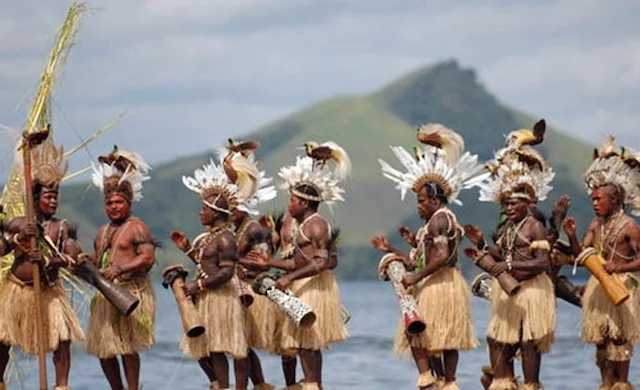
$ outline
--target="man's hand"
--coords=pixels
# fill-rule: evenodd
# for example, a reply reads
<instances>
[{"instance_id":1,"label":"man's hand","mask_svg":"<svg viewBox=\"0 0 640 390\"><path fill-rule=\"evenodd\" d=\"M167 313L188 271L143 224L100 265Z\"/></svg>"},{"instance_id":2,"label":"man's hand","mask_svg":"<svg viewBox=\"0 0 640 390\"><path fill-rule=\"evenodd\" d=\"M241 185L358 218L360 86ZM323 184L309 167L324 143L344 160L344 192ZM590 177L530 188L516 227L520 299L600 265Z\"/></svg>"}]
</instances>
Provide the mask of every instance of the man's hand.
<instances>
[{"instance_id":1,"label":"man's hand","mask_svg":"<svg viewBox=\"0 0 640 390\"><path fill-rule=\"evenodd\" d=\"M289 287L292 282L292 281L287 275L283 275L276 280L276 287L281 290L284 291Z\"/></svg>"},{"instance_id":2,"label":"man's hand","mask_svg":"<svg viewBox=\"0 0 640 390\"><path fill-rule=\"evenodd\" d=\"M560 197L556 202L552 208L552 214L557 218L564 219L571 205L571 198L565 194Z\"/></svg>"},{"instance_id":3,"label":"man's hand","mask_svg":"<svg viewBox=\"0 0 640 390\"><path fill-rule=\"evenodd\" d=\"M373 247L383 252L388 253L393 252L393 249L386 237L382 236L374 236L371 240L371 245L372 243Z\"/></svg>"},{"instance_id":4,"label":"man's hand","mask_svg":"<svg viewBox=\"0 0 640 390\"><path fill-rule=\"evenodd\" d=\"M476 225L465 224L464 227L465 234L469 241L473 243L474 245L479 246L484 242L484 239L482 230Z\"/></svg>"},{"instance_id":5,"label":"man's hand","mask_svg":"<svg viewBox=\"0 0 640 390\"><path fill-rule=\"evenodd\" d=\"M198 292L199 288L196 281L187 281L183 286L183 290L185 294L185 295L189 297L194 295Z\"/></svg>"},{"instance_id":6,"label":"man's hand","mask_svg":"<svg viewBox=\"0 0 640 390\"><path fill-rule=\"evenodd\" d=\"M269 263L265 264L261 262L249 259L245 258L239 259L239 264L250 270L261 272L269 271L268 270L272 267L268 264Z\"/></svg>"},{"instance_id":7,"label":"man's hand","mask_svg":"<svg viewBox=\"0 0 640 390\"><path fill-rule=\"evenodd\" d=\"M410 274L406 274L402 280L402 283L405 288L407 288L415 284L422 279L415 273L408 273Z\"/></svg>"},{"instance_id":8,"label":"man's hand","mask_svg":"<svg viewBox=\"0 0 640 390\"><path fill-rule=\"evenodd\" d=\"M417 245L415 234L413 233L409 227L403 226L404 227L400 227L398 231L400 235L410 246L415 248Z\"/></svg>"},{"instance_id":9,"label":"man's hand","mask_svg":"<svg viewBox=\"0 0 640 390\"><path fill-rule=\"evenodd\" d=\"M187 252L191 247L189 240L183 231L174 230L170 232L170 236L172 240L179 249L184 252Z\"/></svg>"},{"instance_id":10,"label":"man's hand","mask_svg":"<svg viewBox=\"0 0 640 390\"><path fill-rule=\"evenodd\" d=\"M95 265L95 253L90 253L82 252L84 253L80 253L77 257L77 263L81 263L86 261L93 262Z\"/></svg>"},{"instance_id":11,"label":"man's hand","mask_svg":"<svg viewBox=\"0 0 640 390\"><path fill-rule=\"evenodd\" d=\"M241 260L245 264L253 266L257 268L269 268L269 262L271 258L268 253L268 252L261 250L256 249L252 249L245 257L245 258Z\"/></svg>"},{"instance_id":12,"label":"man's hand","mask_svg":"<svg viewBox=\"0 0 640 390\"><path fill-rule=\"evenodd\" d=\"M31 238L37 236L38 230L37 226L33 221L29 222L22 228L18 234L17 239L20 243L26 241Z\"/></svg>"},{"instance_id":13,"label":"man's hand","mask_svg":"<svg viewBox=\"0 0 640 390\"><path fill-rule=\"evenodd\" d=\"M122 274L122 270L120 267L113 265L110 266L100 271L106 279L112 281L114 280Z\"/></svg>"},{"instance_id":14,"label":"man's hand","mask_svg":"<svg viewBox=\"0 0 640 390\"><path fill-rule=\"evenodd\" d=\"M33 263L42 264L44 264L44 258L41 253L40 251L36 250L35 251L31 251L29 254L29 261Z\"/></svg>"},{"instance_id":15,"label":"man's hand","mask_svg":"<svg viewBox=\"0 0 640 390\"><path fill-rule=\"evenodd\" d=\"M492 266L489 271L490 274L495 277L504 272L508 269L507 263L505 262L498 262Z\"/></svg>"},{"instance_id":16,"label":"man's hand","mask_svg":"<svg viewBox=\"0 0 640 390\"><path fill-rule=\"evenodd\" d=\"M604 266L605 270L610 274L623 272L622 267L618 264L612 261L608 261Z\"/></svg>"},{"instance_id":17,"label":"man's hand","mask_svg":"<svg viewBox=\"0 0 640 390\"><path fill-rule=\"evenodd\" d=\"M572 217L568 217L563 223L563 229L565 233L567 236L572 237L576 235L576 223L574 218Z\"/></svg>"},{"instance_id":18,"label":"man's hand","mask_svg":"<svg viewBox=\"0 0 640 390\"><path fill-rule=\"evenodd\" d=\"M481 255L481 252L476 248L478 247L470 247L464 249L464 254L468 257L475 261L479 259Z\"/></svg>"}]
</instances>

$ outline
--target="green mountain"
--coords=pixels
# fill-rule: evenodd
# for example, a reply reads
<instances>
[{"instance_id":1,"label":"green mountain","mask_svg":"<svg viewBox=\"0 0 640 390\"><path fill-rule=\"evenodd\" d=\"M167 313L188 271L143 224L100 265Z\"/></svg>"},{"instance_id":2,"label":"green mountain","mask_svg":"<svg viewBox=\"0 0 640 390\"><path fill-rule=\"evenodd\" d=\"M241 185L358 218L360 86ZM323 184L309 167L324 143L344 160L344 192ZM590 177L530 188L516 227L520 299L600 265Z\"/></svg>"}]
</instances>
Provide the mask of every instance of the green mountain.
<instances>
[{"instance_id":1,"label":"green mountain","mask_svg":"<svg viewBox=\"0 0 640 390\"><path fill-rule=\"evenodd\" d=\"M536 119L502 104L480 84L474 71L461 68L456 61L448 61L416 70L371 94L362 96L343 96L321 102L272 123L244 137L258 140L263 144L257 155L262 169L275 177L280 166L294 162L303 142L310 140L322 141L333 140L342 145L350 154L353 164L352 178L345 185L347 203L335 205L333 213L325 208L321 210L336 226L341 226L343 237L339 273L344 277L374 277L380 255L369 246L372 235L387 234L397 243L397 228L405 224L417 228L420 223L415 216L415 200L410 194L403 203L391 183L382 177L377 159L382 158L394 164L395 160L388 145L400 145L411 147L416 144L415 129L417 125L429 122L439 122L457 131L464 137L468 150L487 160L504 141L504 134L519 128L530 128ZM167 238L170 230L179 228L194 236L200 229L197 212L200 206L198 197L182 186L180 179L182 175L189 175L210 158L208 152L155 167L152 179L145 187L145 199L134 207L134 212L148 223L156 236L168 243L160 256L162 263L174 262L180 259ZM560 194L569 193L574 199L571 214L582 216L581 226L591 213L580 177L590 162L590 146L550 128L547 133L544 145L540 148L557 173L551 198L540 207L546 211ZM87 185L71 185L64 188L61 213L79 224L81 241L91 243L97 227L105 221L101 196ZM497 218L495 205L477 203L477 192L469 191L461 197L465 206L459 214L460 222L479 224L488 235ZM276 200L265 206L264 211L285 210L287 194L282 191ZM464 268L470 263L461 258Z\"/></svg>"}]
</instances>

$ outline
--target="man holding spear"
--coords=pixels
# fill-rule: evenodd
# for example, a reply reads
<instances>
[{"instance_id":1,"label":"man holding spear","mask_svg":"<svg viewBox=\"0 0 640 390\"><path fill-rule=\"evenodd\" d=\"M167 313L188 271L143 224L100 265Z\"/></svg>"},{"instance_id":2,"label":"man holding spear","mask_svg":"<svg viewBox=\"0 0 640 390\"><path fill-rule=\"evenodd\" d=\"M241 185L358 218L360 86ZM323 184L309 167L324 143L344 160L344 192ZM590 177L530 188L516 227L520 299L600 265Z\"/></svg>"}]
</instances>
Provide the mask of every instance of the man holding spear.
<instances>
[{"instance_id":1,"label":"man holding spear","mask_svg":"<svg viewBox=\"0 0 640 390\"><path fill-rule=\"evenodd\" d=\"M38 354L40 366L40 389L47 389L46 368L44 357L45 352L53 351L57 390L68 389L68 380L70 368L70 343L83 340L84 336L76 316L67 299L63 286L58 280L58 270L68 265L69 257L76 258L80 248L75 241L75 234L68 222L53 217L57 209L59 184L66 170L62 149L57 149L51 144L44 145L38 150L34 150L35 146L43 142L49 134L49 129L25 134L21 147L24 158L27 216L14 218L7 225L0 239L0 255L13 253L14 261L0 288L0 301L4 302L0 310L0 371L3 375L9 359L10 346L19 345L25 353ZM45 153L49 154L49 162L43 162ZM4 389L4 383L0 377L0 389Z\"/></svg>"}]
</instances>

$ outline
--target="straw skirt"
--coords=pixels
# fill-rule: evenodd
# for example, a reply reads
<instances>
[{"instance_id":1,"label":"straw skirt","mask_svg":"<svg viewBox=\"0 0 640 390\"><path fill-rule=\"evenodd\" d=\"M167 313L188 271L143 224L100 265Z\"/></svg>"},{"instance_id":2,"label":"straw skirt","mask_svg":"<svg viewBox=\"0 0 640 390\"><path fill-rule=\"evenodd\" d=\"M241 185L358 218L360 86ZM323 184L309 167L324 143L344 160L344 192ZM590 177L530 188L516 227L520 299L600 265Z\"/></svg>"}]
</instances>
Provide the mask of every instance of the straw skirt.
<instances>
[{"instance_id":1,"label":"straw skirt","mask_svg":"<svg viewBox=\"0 0 640 390\"><path fill-rule=\"evenodd\" d=\"M0 341L5 344L15 346L20 346L23 351L29 354L36 354L38 350L36 320L35 293L33 287L19 284L9 276L0 287ZM53 286L41 286L41 300L44 316L44 343L46 352L51 352L57 350L61 341L79 342L84 340L84 335L79 323L78 319L69 302L62 284L59 282Z\"/></svg>"},{"instance_id":2,"label":"straw skirt","mask_svg":"<svg viewBox=\"0 0 640 390\"><path fill-rule=\"evenodd\" d=\"M203 291L195 296L195 306L200 318L204 323L206 333L194 338L190 338L184 335L181 343L182 351L196 359L206 357L213 353L227 353L238 359L246 357L248 349L245 326L245 310L240 301L237 289L233 282L231 281L217 287Z\"/></svg>"},{"instance_id":3,"label":"straw skirt","mask_svg":"<svg viewBox=\"0 0 640 390\"><path fill-rule=\"evenodd\" d=\"M445 350L468 350L478 347L478 342L475 335L471 315L470 290L460 271L454 267L444 267L424 279L417 285L416 298L419 311L427 326L426 330L418 335L408 335L405 331L405 325L402 318L396 333L394 345L395 353L400 356L410 353L410 347L423 348L433 353L438 353Z\"/></svg>"},{"instance_id":4,"label":"straw skirt","mask_svg":"<svg viewBox=\"0 0 640 390\"><path fill-rule=\"evenodd\" d=\"M539 352L544 353L548 352L553 342L556 323L556 302L553 283L546 273L542 273L531 279L521 282L521 289L513 296L506 294L495 278L491 290L492 314L487 331L487 337L504 344L518 344L524 342L534 342Z\"/></svg>"},{"instance_id":5,"label":"straw skirt","mask_svg":"<svg viewBox=\"0 0 640 390\"><path fill-rule=\"evenodd\" d=\"M630 297L624 302L617 306L613 304L596 278L592 275L587 284L583 298L582 319L582 339L584 343L602 344L608 339L626 341L632 344L637 344L640 339L640 295L631 283L627 274L615 274L615 276L624 282L630 293Z\"/></svg>"},{"instance_id":6,"label":"straw skirt","mask_svg":"<svg viewBox=\"0 0 640 390\"><path fill-rule=\"evenodd\" d=\"M291 290L295 296L299 298L310 306L316 315L316 320L312 326L305 328L296 326L290 319L286 318L283 323L281 338L281 348L285 351L304 349L315 350L326 349L332 343L345 340L348 336L344 323L337 280L331 271L326 270L317 275L294 281L291 286Z\"/></svg>"},{"instance_id":7,"label":"straw skirt","mask_svg":"<svg viewBox=\"0 0 640 390\"><path fill-rule=\"evenodd\" d=\"M102 359L123 355L132 354L149 348L155 344L155 335L154 330L156 298L152 283L147 279L143 279L119 283L140 300L138 307L128 316L122 316L110 302L99 292L95 295L91 310L88 329L87 353Z\"/></svg>"}]
</instances>

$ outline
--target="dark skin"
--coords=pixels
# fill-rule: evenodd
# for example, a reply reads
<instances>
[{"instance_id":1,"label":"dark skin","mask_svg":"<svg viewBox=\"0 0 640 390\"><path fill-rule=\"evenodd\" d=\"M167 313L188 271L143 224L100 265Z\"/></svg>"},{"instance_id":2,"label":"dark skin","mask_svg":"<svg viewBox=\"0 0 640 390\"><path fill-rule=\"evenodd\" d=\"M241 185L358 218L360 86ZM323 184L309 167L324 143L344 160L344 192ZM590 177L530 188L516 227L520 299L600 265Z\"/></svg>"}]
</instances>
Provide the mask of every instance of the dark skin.
<instances>
[{"instance_id":1,"label":"dark skin","mask_svg":"<svg viewBox=\"0 0 640 390\"><path fill-rule=\"evenodd\" d=\"M512 274L518 281L524 281L550 270L549 252L545 250L529 250L530 243L536 241L547 240L548 234L542 223L529 215L531 203L519 197L508 197L503 204L508 222L505 228L520 226L519 233L515 241L511 252ZM525 383L539 383L539 375L541 359L541 354L537 350L534 342L523 342L518 345L511 345L500 343L495 340L489 340L489 346L490 356L495 378L514 378L513 360L519 347L522 353L523 371ZM471 257L479 256L479 248L484 247L483 233L477 226L465 225L466 236L478 247L465 249L465 253ZM495 276L508 270L507 253L504 248L492 247L489 252L497 262L488 272Z\"/></svg>"},{"instance_id":2,"label":"dark skin","mask_svg":"<svg viewBox=\"0 0 640 390\"><path fill-rule=\"evenodd\" d=\"M275 227L269 219L264 217L260 220L262 225L272 231L272 243L274 248L285 248L291 244L293 237L293 229L294 219L287 213L281 217L281 231L275 231ZM296 375L297 359L296 355L290 356L281 355L281 363L285 380L286 386L292 386L296 384ZM243 257L242 262L249 261L249 260ZM257 259L254 261L263 261L261 260ZM260 264L256 262L256 266Z\"/></svg>"},{"instance_id":3,"label":"dark skin","mask_svg":"<svg viewBox=\"0 0 640 390\"><path fill-rule=\"evenodd\" d=\"M329 226L323 218L312 218L305 223L302 232L311 241L306 241L302 237L298 238L297 247L293 256L293 261L270 258L263 253L252 251L247 256L247 260L262 263L267 262L272 267L287 271L287 273L277 279L276 284L279 289L285 290L296 280L316 275L325 270L330 268L332 261L328 248L330 235ZM306 382L314 382L321 386L322 378L322 358L321 351L303 349L299 353ZM291 193L288 205L289 215L300 224L317 212L310 206L310 202ZM285 232L283 226L282 236L290 232Z\"/></svg>"},{"instance_id":4,"label":"dark skin","mask_svg":"<svg viewBox=\"0 0 640 390\"><path fill-rule=\"evenodd\" d=\"M592 205L596 217L591 222L581 242L577 239L576 230L576 223L574 218L567 218L564 223L563 228L569 239L573 253L577 255L585 248L594 247L603 249L602 255L606 262L604 269L611 274L617 273L634 272L640 271L640 226L630 218L624 222L620 219L626 217L622 212L622 203L620 193L614 186L607 185L594 190L591 195ZM627 382L630 365L630 361L615 362L609 360L600 368L603 385L610 386L617 382ZM625 344L625 340L605 339L602 345L596 345L597 349L604 350L609 343L619 345ZM615 234L612 229L618 230L619 226L623 226L616 237L602 237L602 232L612 232L609 234ZM615 245L615 253L610 249ZM603 239L609 242L603 244Z\"/></svg>"},{"instance_id":5,"label":"dark skin","mask_svg":"<svg viewBox=\"0 0 640 390\"><path fill-rule=\"evenodd\" d=\"M260 360L254 350L249 348L247 358L234 360L236 379L236 389L246 389L248 384L248 377L250 377L255 387L265 382ZM239 256L248 252L249 248L249 237L255 233L262 229L259 223L251 218L247 213L240 210L235 210L232 214L232 221L236 228L236 232L242 234L237 237L237 247ZM257 276L260 271L268 270L268 264L266 268L256 269L251 269L251 266L244 263L241 257L238 262L247 268L243 269L238 268L239 272L243 274L247 277ZM244 225L245 226L242 232L237 231Z\"/></svg>"},{"instance_id":6,"label":"dark skin","mask_svg":"<svg viewBox=\"0 0 640 390\"><path fill-rule=\"evenodd\" d=\"M449 220L444 214L433 215L446 205L440 199L429 195L425 186L420 189L417 194L417 210L420 218L429 223L427 234L428 238L424 241L422 249L426 260L424 268L419 271L407 274L403 280L403 286L408 287L413 285L446 266L449 261L457 261L457 253L454 253L455 243L450 240L434 242L433 238L441 236L448 236ZM458 360L458 351L454 350L443 351L443 360L432 358L430 363L430 358L426 350L422 348L412 348L412 353L419 372L426 372L431 370L432 366L437 372L438 376L444 376L445 382L451 382L455 380ZM415 269L416 263L406 254L391 246L386 236L374 236L371 241L372 245L378 250L388 253L394 253L402 257L408 269ZM411 246L417 246L415 235L406 227L402 227L398 231Z\"/></svg>"},{"instance_id":7,"label":"dark skin","mask_svg":"<svg viewBox=\"0 0 640 390\"><path fill-rule=\"evenodd\" d=\"M30 222L23 216L10 221L5 230L7 234L15 236L20 245L9 242L0 248L0 255L4 255L14 251L15 257L11 270L14 276L26 283L32 283L32 262L39 263L42 267L41 272L46 273L48 280L53 281L57 280L59 268L68 266L68 260L67 256L73 260L77 259L80 249L77 243L71 237L69 224L60 220L55 217L58 204L58 191L45 191L34 197L36 203L35 214L37 223ZM58 349L53 354L53 360L56 376L56 386L68 386L68 381L70 369L70 341L60 341ZM50 237L53 243L61 242L61 248L58 248L63 256L54 255L50 260L49 266L45 268L43 255L39 251L29 252L30 238L41 234L45 234ZM10 345L0 344L0 384L9 359Z\"/></svg>"},{"instance_id":8,"label":"dark skin","mask_svg":"<svg viewBox=\"0 0 640 390\"><path fill-rule=\"evenodd\" d=\"M529 257L528 252L529 242L546 240L548 236L547 232L542 223L529 216L529 202L519 198L509 198L504 203L507 219L513 226L521 223L525 218L529 217L519 231L520 233L514 244L511 274L519 281L527 280L543 272L549 271L550 263L548 252L537 250ZM472 243L476 244L477 248L466 248L465 253L471 257L479 256L479 250L484 244L483 233L477 226L465 225L465 232L467 237ZM487 249L497 263L491 270L485 270L495 277L508 269L504 253L496 246L491 246Z\"/></svg>"},{"instance_id":9,"label":"dark skin","mask_svg":"<svg viewBox=\"0 0 640 390\"><path fill-rule=\"evenodd\" d=\"M313 218L305 223L303 230L304 235L309 238L310 242L305 241L302 237L298 237L298 249L294 252L293 261L270 258L264 254L253 251L247 255L245 261L249 264L263 264L267 262L270 267L281 269L288 272L277 280L277 287L285 291L293 281L319 274L322 270L329 269L332 264L327 248L329 244L329 226L323 218ZM291 194L288 206L290 216L300 224L306 219L317 212L308 206L310 202ZM290 234L290 231L285 231L284 226L281 235Z\"/></svg>"},{"instance_id":10,"label":"dark skin","mask_svg":"<svg viewBox=\"0 0 640 390\"><path fill-rule=\"evenodd\" d=\"M109 266L100 270L104 277L111 281L124 280L134 277L145 277L155 261L155 247L152 242L151 234L147 225L139 219L131 219L131 201L124 195L117 193L112 193L105 198L105 213L111 222L99 228L94 248L96 252L90 256L99 267L100 263L99 254L109 244L111 253ZM128 388L135 389L139 388L140 360L139 353L122 355L123 366ZM99 360L104 373L112 389L124 389L120 372L120 366L117 357Z\"/></svg>"},{"instance_id":11,"label":"dark skin","mask_svg":"<svg viewBox=\"0 0 640 390\"><path fill-rule=\"evenodd\" d=\"M197 280L186 282L184 286L186 296L194 296L208 289L214 289L225 284L231 280L235 272L237 253L237 241L233 233L229 231L225 231L220 234L204 248L195 248L190 257L203 266L209 276L205 279L201 279L202 290L198 284ZM229 388L229 368L227 358L223 352L211 352L209 356L198 360L200 366L211 382L217 380L221 388ZM215 229L229 222L230 218L228 214L212 209L203 203L199 216L203 226L210 229ZM183 232L175 231L171 235L179 249L188 252L192 247ZM210 203L215 202L217 198L213 196L205 200ZM241 375L247 376L246 370Z\"/></svg>"}]
</instances>

